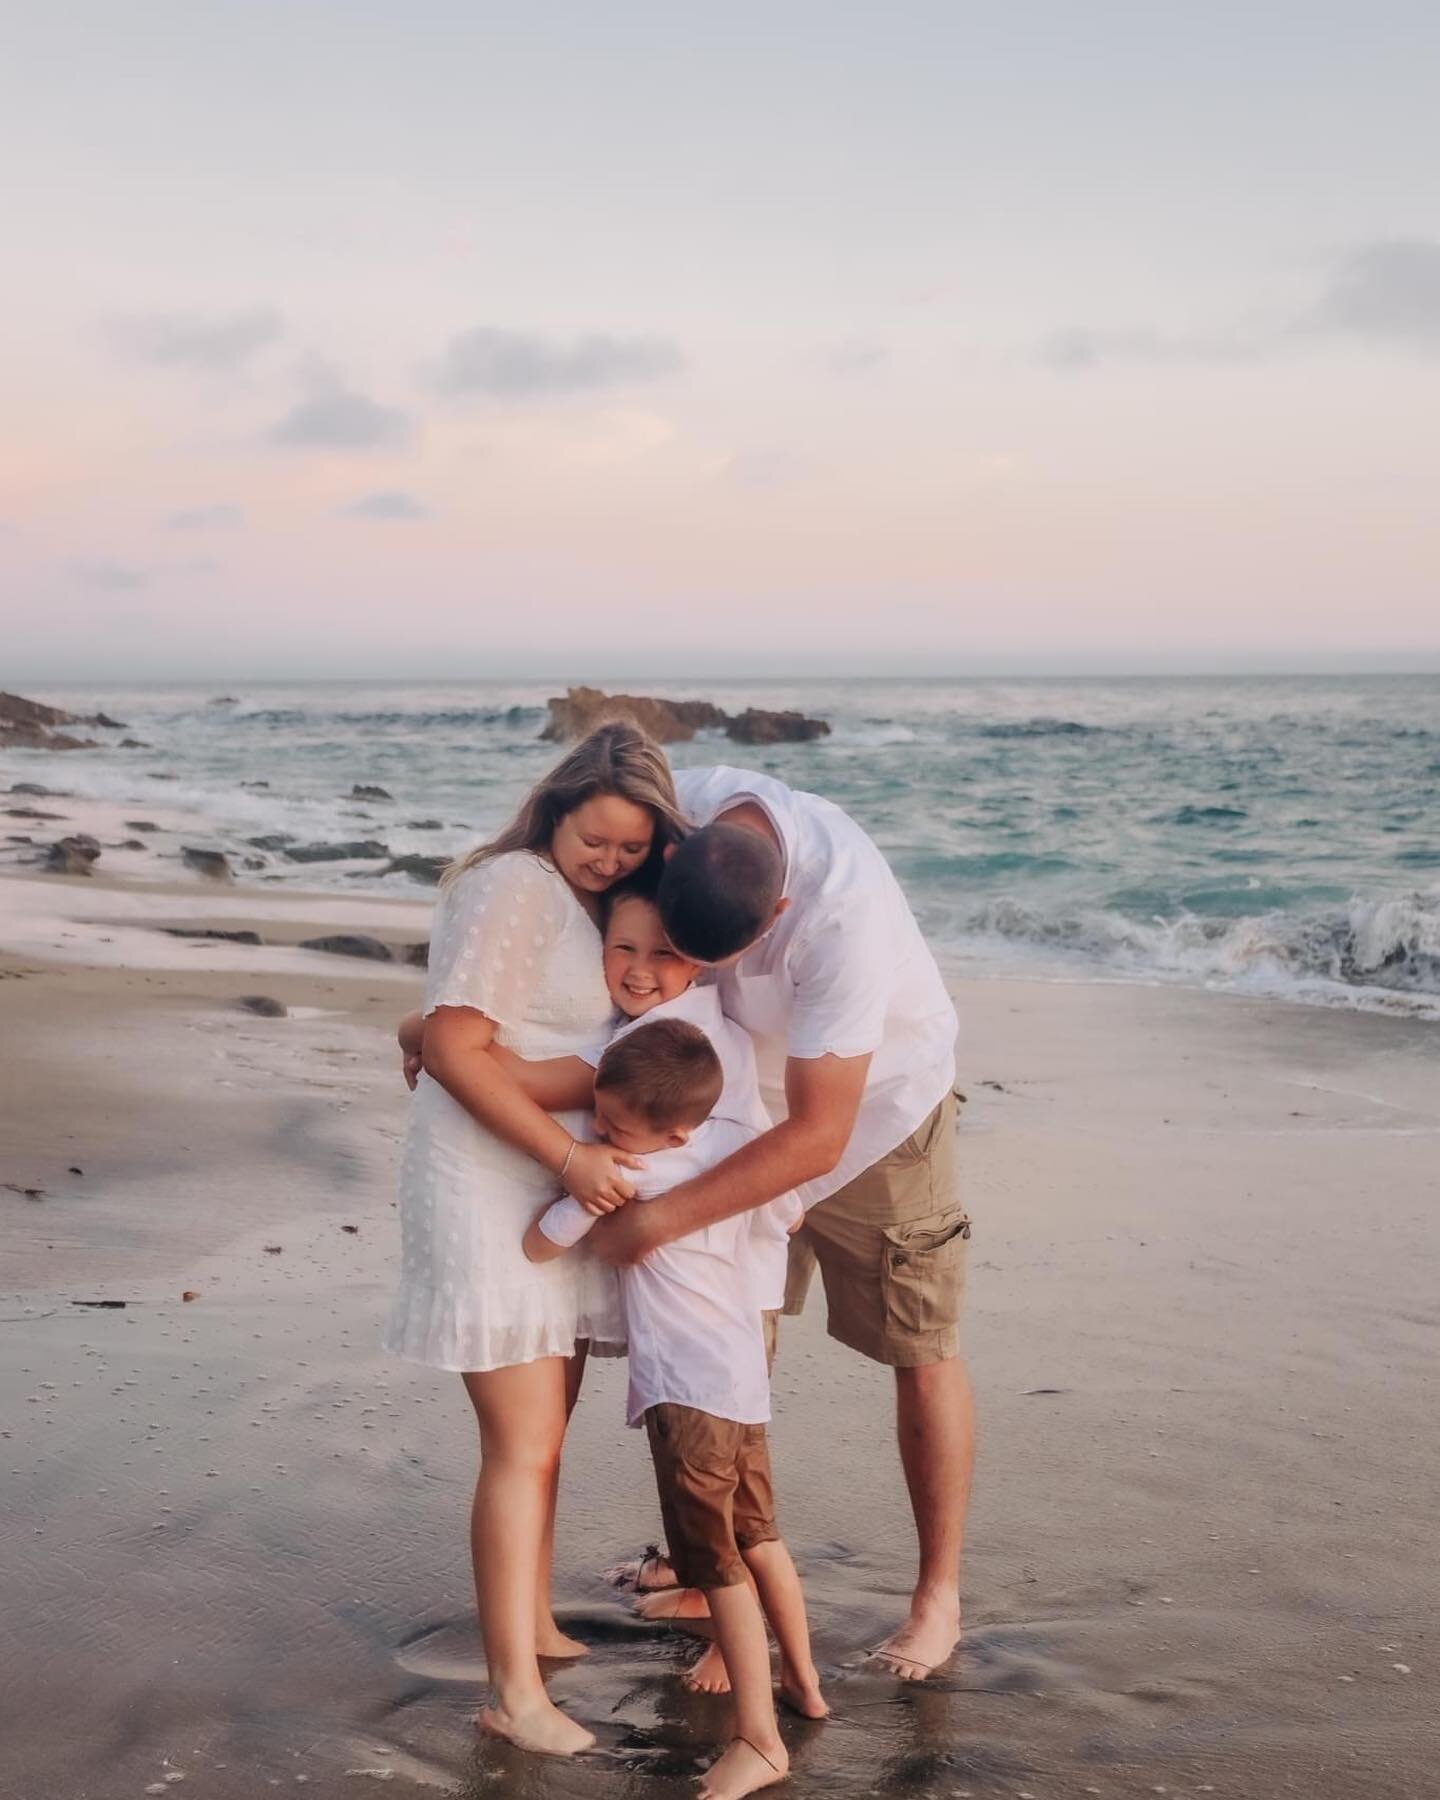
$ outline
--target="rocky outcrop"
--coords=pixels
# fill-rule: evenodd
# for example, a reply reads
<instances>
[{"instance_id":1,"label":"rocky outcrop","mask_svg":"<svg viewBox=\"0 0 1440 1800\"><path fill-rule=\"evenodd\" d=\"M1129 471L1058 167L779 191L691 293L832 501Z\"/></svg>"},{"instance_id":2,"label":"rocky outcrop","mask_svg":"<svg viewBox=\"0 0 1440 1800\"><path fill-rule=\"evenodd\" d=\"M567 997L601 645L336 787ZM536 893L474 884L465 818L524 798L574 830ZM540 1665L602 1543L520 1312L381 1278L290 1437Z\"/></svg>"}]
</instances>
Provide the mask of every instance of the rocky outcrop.
<instances>
[{"instance_id":1,"label":"rocky outcrop","mask_svg":"<svg viewBox=\"0 0 1440 1800\"><path fill-rule=\"evenodd\" d=\"M356 800L381 801L390 801L394 798L383 786L356 783L352 787L350 798Z\"/></svg>"},{"instance_id":2,"label":"rocky outcrop","mask_svg":"<svg viewBox=\"0 0 1440 1800\"><path fill-rule=\"evenodd\" d=\"M541 735L545 741L568 742L581 738L597 726L614 719L626 719L638 725L659 743L689 742L701 729L721 729L734 741L747 744L772 744L809 741L830 734L829 723L792 711L773 712L751 708L736 717L707 701L675 701L654 697L608 694L590 687L572 687L565 696L549 699L550 718Z\"/></svg>"},{"instance_id":3,"label":"rocky outcrop","mask_svg":"<svg viewBox=\"0 0 1440 1800\"><path fill-rule=\"evenodd\" d=\"M672 701L651 697L607 694L594 688L571 687L563 698L549 699L550 720L540 734L545 741L568 742L581 738L600 724L616 719L632 720L659 743L689 742L698 730L724 724L726 716L723 710L707 702Z\"/></svg>"},{"instance_id":4,"label":"rocky outcrop","mask_svg":"<svg viewBox=\"0 0 1440 1800\"><path fill-rule=\"evenodd\" d=\"M266 995L246 995L238 998L236 1005L240 1008L258 1016L272 1018L283 1018L288 1016L288 1009L284 1003L274 997Z\"/></svg>"},{"instance_id":5,"label":"rocky outcrop","mask_svg":"<svg viewBox=\"0 0 1440 1800\"><path fill-rule=\"evenodd\" d=\"M727 720L726 733L733 741L748 745L772 745L782 743L805 742L829 735L831 726L825 721L808 717L796 711L768 711L761 709L747 708L743 713Z\"/></svg>"},{"instance_id":6,"label":"rocky outcrop","mask_svg":"<svg viewBox=\"0 0 1440 1800\"><path fill-rule=\"evenodd\" d=\"M79 833L62 839L49 847L45 865L50 872L89 876L101 853L101 847L96 839L88 834Z\"/></svg>"},{"instance_id":7,"label":"rocky outcrop","mask_svg":"<svg viewBox=\"0 0 1440 1800\"><path fill-rule=\"evenodd\" d=\"M125 729L122 723L112 719L102 712L92 715L79 715L7 692L0 692L0 749L27 748L57 750L97 747L94 740L75 737L56 728L75 725L113 729Z\"/></svg>"}]
</instances>

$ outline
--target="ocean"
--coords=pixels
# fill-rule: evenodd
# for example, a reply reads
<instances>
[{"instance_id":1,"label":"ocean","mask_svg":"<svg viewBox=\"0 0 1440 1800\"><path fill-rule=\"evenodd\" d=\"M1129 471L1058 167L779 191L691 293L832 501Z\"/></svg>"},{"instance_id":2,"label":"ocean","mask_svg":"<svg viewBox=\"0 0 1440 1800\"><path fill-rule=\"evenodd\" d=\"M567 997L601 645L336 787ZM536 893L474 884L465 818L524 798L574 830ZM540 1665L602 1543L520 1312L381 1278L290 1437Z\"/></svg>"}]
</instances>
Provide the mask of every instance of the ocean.
<instances>
[{"instance_id":1,"label":"ocean","mask_svg":"<svg viewBox=\"0 0 1440 1800\"><path fill-rule=\"evenodd\" d=\"M943 966L958 972L1171 982L1440 1018L1440 675L1340 677L979 679L636 683L641 692L714 700L728 709L794 707L829 721L833 734L813 743L752 751L709 733L671 751L677 767L722 760L760 768L842 804L874 837L896 868ZM442 684L300 684L122 687L46 690L41 697L78 711L106 710L147 747L75 753L11 752L0 758L10 780L35 779L90 797L194 812L196 841L256 860L246 879L344 891L419 893L409 876L375 874L379 862L296 863L246 841L286 833L303 844L370 838L395 854L456 852L496 828L557 751L539 738L553 681ZM349 798L355 783L383 786L391 801Z\"/></svg>"}]
</instances>

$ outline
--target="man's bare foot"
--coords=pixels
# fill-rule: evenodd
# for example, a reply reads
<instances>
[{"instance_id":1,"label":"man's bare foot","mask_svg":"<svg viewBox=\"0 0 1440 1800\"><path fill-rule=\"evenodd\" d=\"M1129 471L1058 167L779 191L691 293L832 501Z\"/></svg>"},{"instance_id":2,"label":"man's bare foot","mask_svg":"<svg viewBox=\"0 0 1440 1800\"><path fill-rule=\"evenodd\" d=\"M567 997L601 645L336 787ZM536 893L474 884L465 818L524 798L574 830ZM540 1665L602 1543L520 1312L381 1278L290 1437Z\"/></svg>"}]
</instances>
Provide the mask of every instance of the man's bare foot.
<instances>
[{"instance_id":1,"label":"man's bare foot","mask_svg":"<svg viewBox=\"0 0 1440 1800\"><path fill-rule=\"evenodd\" d=\"M718 1694L726 1694L732 1690L725 1663L718 1644L711 1643L682 1677L683 1684L690 1692Z\"/></svg>"},{"instance_id":2,"label":"man's bare foot","mask_svg":"<svg viewBox=\"0 0 1440 1800\"><path fill-rule=\"evenodd\" d=\"M813 1666L806 1673L800 1673L786 1666L782 1666L778 1690L781 1700L796 1713L807 1719L820 1720L829 1716L830 1709L821 1691L818 1673Z\"/></svg>"},{"instance_id":3,"label":"man's bare foot","mask_svg":"<svg viewBox=\"0 0 1440 1800\"><path fill-rule=\"evenodd\" d=\"M906 1681L923 1681L948 1659L960 1639L960 1617L958 1603L954 1601L921 1602L916 1600L906 1623L872 1653L872 1657L900 1679Z\"/></svg>"},{"instance_id":4,"label":"man's bare foot","mask_svg":"<svg viewBox=\"0 0 1440 1800\"><path fill-rule=\"evenodd\" d=\"M698 1800L741 1800L747 1795L783 1781L788 1773L789 1759L780 1738L776 1736L758 1745L743 1738L736 1738L718 1759L698 1780Z\"/></svg>"},{"instance_id":5,"label":"man's bare foot","mask_svg":"<svg viewBox=\"0 0 1440 1800\"><path fill-rule=\"evenodd\" d=\"M570 1718L544 1696L532 1705L516 1710L506 1709L498 1704L482 1709L476 1721L482 1731L508 1741L525 1750L547 1755L569 1756L590 1748L595 1742L595 1735Z\"/></svg>"},{"instance_id":6,"label":"man's bare foot","mask_svg":"<svg viewBox=\"0 0 1440 1800\"><path fill-rule=\"evenodd\" d=\"M643 1595L635 1601L635 1612L649 1622L662 1622L687 1619L704 1619L709 1617L709 1607L703 1591L698 1589L672 1588Z\"/></svg>"},{"instance_id":7,"label":"man's bare foot","mask_svg":"<svg viewBox=\"0 0 1440 1800\"><path fill-rule=\"evenodd\" d=\"M567 1634L551 1619L542 1624L537 1632L536 1653L538 1657L556 1660L568 1660L578 1658L589 1654L589 1646Z\"/></svg>"}]
</instances>

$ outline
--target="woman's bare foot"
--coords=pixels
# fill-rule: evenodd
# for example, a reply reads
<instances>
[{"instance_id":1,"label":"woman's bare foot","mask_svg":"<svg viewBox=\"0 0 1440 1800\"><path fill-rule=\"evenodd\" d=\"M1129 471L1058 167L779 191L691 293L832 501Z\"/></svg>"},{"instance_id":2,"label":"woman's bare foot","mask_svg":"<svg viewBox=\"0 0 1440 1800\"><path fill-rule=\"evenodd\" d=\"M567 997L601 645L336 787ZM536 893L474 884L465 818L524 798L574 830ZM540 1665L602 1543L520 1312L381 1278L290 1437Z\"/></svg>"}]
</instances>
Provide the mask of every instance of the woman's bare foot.
<instances>
[{"instance_id":1,"label":"woman's bare foot","mask_svg":"<svg viewBox=\"0 0 1440 1800\"><path fill-rule=\"evenodd\" d=\"M704 1651L695 1663L687 1670L682 1678L683 1685L691 1692L718 1694L725 1694L731 1691L729 1676L718 1644L711 1643Z\"/></svg>"},{"instance_id":2,"label":"woman's bare foot","mask_svg":"<svg viewBox=\"0 0 1440 1800\"><path fill-rule=\"evenodd\" d=\"M904 1625L873 1652L872 1657L900 1679L906 1681L923 1681L949 1658L960 1638L960 1615L957 1602L917 1602Z\"/></svg>"},{"instance_id":3,"label":"woman's bare foot","mask_svg":"<svg viewBox=\"0 0 1440 1800\"><path fill-rule=\"evenodd\" d=\"M589 1646L562 1631L554 1619L549 1619L537 1630L536 1653L538 1657L556 1660L568 1660L578 1658L589 1654Z\"/></svg>"},{"instance_id":4,"label":"woman's bare foot","mask_svg":"<svg viewBox=\"0 0 1440 1800\"><path fill-rule=\"evenodd\" d=\"M782 1667L778 1690L781 1700L801 1717L812 1720L820 1720L829 1716L830 1709L822 1694L818 1674L812 1665L808 1671L801 1673L786 1666Z\"/></svg>"},{"instance_id":5,"label":"woman's bare foot","mask_svg":"<svg viewBox=\"0 0 1440 1800\"><path fill-rule=\"evenodd\" d=\"M569 1756L590 1748L595 1742L594 1734L573 1720L543 1696L532 1705L516 1710L507 1709L498 1704L482 1709L476 1721L479 1728L489 1734L506 1740L525 1750L548 1755Z\"/></svg>"},{"instance_id":6,"label":"woman's bare foot","mask_svg":"<svg viewBox=\"0 0 1440 1800\"><path fill-rule=\"evenodd\" d=\"M662 1622L687 1619L704 1619L709 1617L709 1607L702 1589L671 1588L642 1595L635 1601L635 1612L649 1622Z\"/></svg>"},{"instance_id":7,"label":"woman's bare foot","mask_svg":"<svg viewBox=\"0 0 1440 1800\"><path fill-rule=\"evenodd\" d=\"M783 1781L788 1773L789 1758L780 1740L777 1736L758 1745L742 1738L735 1739L718 1759L698 1780L698 1800L741 1800L747 1795Z\"/></svg>"}]
</instances>

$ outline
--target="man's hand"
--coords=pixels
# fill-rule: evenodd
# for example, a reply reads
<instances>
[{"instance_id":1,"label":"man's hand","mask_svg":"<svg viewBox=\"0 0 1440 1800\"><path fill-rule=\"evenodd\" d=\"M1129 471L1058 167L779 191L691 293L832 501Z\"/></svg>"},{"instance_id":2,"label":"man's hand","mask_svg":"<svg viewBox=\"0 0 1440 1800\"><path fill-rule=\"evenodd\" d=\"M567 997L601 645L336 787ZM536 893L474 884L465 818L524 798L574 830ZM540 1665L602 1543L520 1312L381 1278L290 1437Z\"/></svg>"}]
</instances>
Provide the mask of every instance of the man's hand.
<instances>
[{"instance_id":1,"label":"man's hand","mask_svg":"<svg viewBox=\"0 0 1440 1800\"><path fill-rule=\"evenodd\" d=\"M599 1221L589 1235L589 1241L600 1260L613 1267L627 1267L640 1263L666 1240L657 1230L664 1207L664 1200L645 1204L626 1206Z\"/></svg>"}]
</instances>

